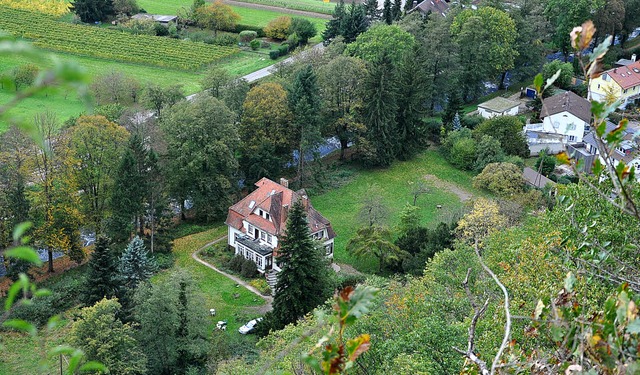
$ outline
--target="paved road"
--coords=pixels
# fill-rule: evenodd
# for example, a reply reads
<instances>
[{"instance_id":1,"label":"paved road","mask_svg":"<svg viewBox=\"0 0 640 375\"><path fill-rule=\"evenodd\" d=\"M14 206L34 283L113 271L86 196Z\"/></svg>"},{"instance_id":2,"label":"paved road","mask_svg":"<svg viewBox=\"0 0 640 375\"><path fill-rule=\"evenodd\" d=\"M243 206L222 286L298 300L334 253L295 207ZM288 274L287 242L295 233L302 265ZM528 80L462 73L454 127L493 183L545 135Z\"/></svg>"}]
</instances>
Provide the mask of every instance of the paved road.
<instances>
[{"instance_id":1,"label":"paved road","mask_svg":"<svg viewBox=\"0 0 640 375\"><path fill-rule=\"evenodd\" d=\"M272 66L267 67L241 77L250 83L266 77L270 75L274 72L276 67L275 65L270 65ZM286 59L281 61L280 64L287 64L316 51L325 49L323 43L318 43L312 47L301 52Z\"/></svg>"},{"instance_id":2,"label":"paved road","mask_svg":"<svg viewBox=\"0 0 640 375\"><path fill-rule=\"evenodd\" d=\"M224 236L206 244L192 254L192 258L198 262L232 280L238 284L241 285L260 297L265 300L266 304L265 306L261 306L261 310L265 312L272 310L273 297L269 296L265 296L261 294L258 290L244 281L237 277L229 274L219 269L207 262L199 258L199 253L206 248L223 240L227 240L227 236Z\"/></svg>"}]
</instances>

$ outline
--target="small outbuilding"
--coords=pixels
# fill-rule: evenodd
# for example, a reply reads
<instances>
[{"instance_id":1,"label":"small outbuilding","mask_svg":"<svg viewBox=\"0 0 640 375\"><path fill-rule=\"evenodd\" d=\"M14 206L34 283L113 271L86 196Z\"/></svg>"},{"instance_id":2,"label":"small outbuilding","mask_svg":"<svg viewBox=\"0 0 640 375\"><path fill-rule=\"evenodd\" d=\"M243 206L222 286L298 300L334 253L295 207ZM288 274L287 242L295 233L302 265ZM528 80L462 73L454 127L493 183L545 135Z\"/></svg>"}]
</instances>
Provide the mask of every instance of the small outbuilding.
<instances>
[{"instance_id":1,"label":"small outbuilding","mask_svg":"<svg viewBox=\"0 0 640 375\"><path fill-rule=\"evenodd\" d=\"M487 118L492 118L498 116L513 115L517 115L519 111L519 107L520 103L506 98L501 97L497 97L485 102L478 105L478 112L482 117Z\"/></svg>"},{"instance_id":2,"label":"small outbuilding","mask_svg":"<svg viewBox=\"0 0 640 375\"><path fill-rule=\"evenodd\" d=\"M178 16L170 15L157 15L144 13L140 13L135 15L134 14L131 18L131 19L140 20L151 20L155 22L157 22L163 25L168 25L171 23L176 23L177 17Z\"/></svg>"}]
</instances>

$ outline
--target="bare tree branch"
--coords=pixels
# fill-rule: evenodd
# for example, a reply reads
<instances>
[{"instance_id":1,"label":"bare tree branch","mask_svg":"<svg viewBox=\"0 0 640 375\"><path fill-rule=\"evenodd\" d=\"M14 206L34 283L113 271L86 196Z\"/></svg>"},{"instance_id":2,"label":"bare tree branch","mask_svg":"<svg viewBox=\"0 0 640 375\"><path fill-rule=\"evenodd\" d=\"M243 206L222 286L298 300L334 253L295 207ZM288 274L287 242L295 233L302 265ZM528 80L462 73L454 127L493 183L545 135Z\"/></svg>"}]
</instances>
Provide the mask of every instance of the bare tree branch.
<instances>
[{"instance_id":1,"label":"bare tree branch","mask_svg":"<svg viewBox=\"0 0 640 375\"><path fill-rule=\"evenodd\" d=\"M496 369L499 364L500 359L509 342L511 327L511 318L509 304L509 295L507 289L500 281L493 271L483 262L478 246L478 242L477 238L474 242L474 250L482 267L492 278L502 291L504 296L504 303L505 317L506 319L503 340L499 349L494 358L491 369L491 375L495 374Z\"/></svg>"}]
</instances>

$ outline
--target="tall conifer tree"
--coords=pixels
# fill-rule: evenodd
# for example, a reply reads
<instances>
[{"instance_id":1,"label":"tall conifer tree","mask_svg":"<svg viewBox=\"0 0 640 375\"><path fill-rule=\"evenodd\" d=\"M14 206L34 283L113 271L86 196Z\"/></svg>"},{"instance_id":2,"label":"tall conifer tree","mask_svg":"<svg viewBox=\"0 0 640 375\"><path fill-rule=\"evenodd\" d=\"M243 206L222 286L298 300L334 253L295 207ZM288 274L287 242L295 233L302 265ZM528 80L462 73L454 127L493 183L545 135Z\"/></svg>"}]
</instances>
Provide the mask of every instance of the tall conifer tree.
<instances>
[{"instance_id":1,"label":"tall conifer tree","mask_svg":"<svg viewBox=\"0 0 640 375\"><path fill-rule=\"evenodd\" d=\"M365 83L365 99L364 114L365 124L368 128L367 137L371 149L364 158L370 165L389 166L397 154L399 140L396 125L396 116L398 111L397 96L397 82L395 68L390 57L385 53L371 66L370 73Z\"/></svg>"},{"instance_id":2,"label":"tall conifer tree","mask_svg":"<svg viewBox=\"0 0 640 375\"><path fill-rule=\"evenodd\" d=\"M286 229L286 234L282 239L277 262L282 265L282 270L278 275L274 300L273 311L274 316L281 326L294 322L325 301L330 292L330 284L328 276L331 271L326 260L323 255L321 250L317 248L311 237L306 215L301 201L296 201L290 211Z\"/></svg>"},{"instance_id":3,"label":"tall conifer tree","mask_svg":"<svg viewBox=\"0 0 640 375\"><path fill-rule=\"evenodd\" d=\"M319 110L321 101L318 88L316 76L310 64L300 70L295 79L291 90L288 97L290 109L294 117L295 137L294 143L298 151L298 181L301 186L304 178L305 156L315 152L317 148L322 142L322 138L320 130L320 119Z\"/></svg>"},{"instance_id":4,"label":"tall conifer tree","mask_svg":"<svg viewBox=\"0 0 640 375\"><path fill-rule=\"evenodd\" d=\"M386 24L391 25L394 19L391 0L385 0L383 4L382 19Z\"/></svg>"},{"instance_id":5,"label":"tall conifer tree","mask_svg":"<svg viewBox=\"0 0 640 375\"><path fill-rule=\"evenodd\" d=\"M104 298L110 298L116 295L119 283L117 279L118 273L118 268L117 259L110 247L110 240L106 237L102 236L98 236L95 243L95 248L93 253L89 262L87 278L88 282L86 286L84 299L87 304L91 305Z\"/></svg>"}]
</instances>

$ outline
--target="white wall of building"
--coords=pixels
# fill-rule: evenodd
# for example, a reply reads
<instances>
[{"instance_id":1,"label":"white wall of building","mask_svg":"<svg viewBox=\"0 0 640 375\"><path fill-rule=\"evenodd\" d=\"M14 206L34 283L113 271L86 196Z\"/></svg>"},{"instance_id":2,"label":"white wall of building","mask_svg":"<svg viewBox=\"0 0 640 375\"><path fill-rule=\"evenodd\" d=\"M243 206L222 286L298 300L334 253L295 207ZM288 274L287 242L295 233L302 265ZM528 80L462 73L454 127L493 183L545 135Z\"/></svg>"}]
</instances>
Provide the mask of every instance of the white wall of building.
<instances>
[{"instance_id":1,"label":"white wall of building","mask_svg":"<svg viewBox=\"0 0 640 375\"><path fill-rule=\"evenodd\" d=\"M566 142L581 142L583 138L585 130L588 124L574 115L566 111L565 111L543 118L543 127L545 132L552 133L558 133L564 135Z\"/></svg>"}]
</instances>

